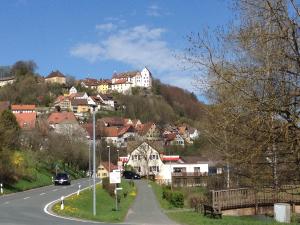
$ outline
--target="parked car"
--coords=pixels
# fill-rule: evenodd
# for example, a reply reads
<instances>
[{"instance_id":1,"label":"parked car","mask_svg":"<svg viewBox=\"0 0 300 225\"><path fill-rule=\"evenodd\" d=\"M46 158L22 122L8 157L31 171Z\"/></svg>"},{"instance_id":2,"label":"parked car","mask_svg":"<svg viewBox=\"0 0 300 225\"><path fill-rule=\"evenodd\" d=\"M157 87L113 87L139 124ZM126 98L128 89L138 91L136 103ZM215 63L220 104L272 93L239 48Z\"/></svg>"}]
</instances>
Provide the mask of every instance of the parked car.
<instances>
[{"instance_id":1,"label":"parked car","mask_svg":"<svg viewBox=\"0 0 300 225\"><path fill-rule=\"evenodd\" d=\"M66 173L58 173L55 178L54 181L54 185L69 185L71 184L71 180L69 175Z\"/></svg>"},{"instance_id":2,"label":"parked car","mask_svg":"<svg viewBox=\"0 0 300 225\"><path fill-rule=\"evenodd\" d=\"M140 175L132 171L124 171L123 173L123 177L126 179L141 179Z\"/></svg>"}]
</instances>

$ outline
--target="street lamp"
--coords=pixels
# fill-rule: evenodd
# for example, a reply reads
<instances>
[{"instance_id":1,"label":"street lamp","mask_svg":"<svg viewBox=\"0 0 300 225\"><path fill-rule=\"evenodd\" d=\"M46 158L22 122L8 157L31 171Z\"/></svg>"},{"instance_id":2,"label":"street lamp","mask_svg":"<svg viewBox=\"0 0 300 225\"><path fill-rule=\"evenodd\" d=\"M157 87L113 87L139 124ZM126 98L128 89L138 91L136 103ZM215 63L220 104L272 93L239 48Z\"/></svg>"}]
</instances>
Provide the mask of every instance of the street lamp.
<instances>
[{"instance_id":1,"label":"street lamp","mask_svg":"<svg viewBox=\"0 0 300 225\"><path fill-rule=\"evenodd\" d=\"M107 146L109 152L108 156L109 162L109 178L110 176L110 171L111 173L110 168L110 146Z\"/></svg>"},{"instance_id":2,"label":"street lamp","mask_svg":"<svg viewBox=\"0 0 300 225\"><path fill-rule=\"evenodd\" d=\"M96 147L95 140L95 109L96 105L93 105L93 214L95 217L96 213L96 155L95 151Z\"/></svg>"}]
</instances>

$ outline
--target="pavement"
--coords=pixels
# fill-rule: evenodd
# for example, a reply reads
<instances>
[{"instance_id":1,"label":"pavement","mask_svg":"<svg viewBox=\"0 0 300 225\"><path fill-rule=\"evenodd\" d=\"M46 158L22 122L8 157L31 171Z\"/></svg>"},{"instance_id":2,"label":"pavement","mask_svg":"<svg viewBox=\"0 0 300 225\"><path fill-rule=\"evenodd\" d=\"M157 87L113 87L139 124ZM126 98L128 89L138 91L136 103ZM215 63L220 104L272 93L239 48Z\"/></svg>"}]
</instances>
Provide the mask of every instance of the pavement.
<instances>
[{"instance_id":1,"label":"pavement","mask_svg":"<svg viewBox=\"0 0 300 225\"><path fill-rule=\"evenodd\" d=\"M130 209L125 220L125 223L135 225L133 224L144 225L179 225L171 220L165 215L160 207L155 195L151 187L146 180L138 180L134 183L137 186L138 194L133 205Z\"/></svg>"},{"instance_id":2,"label":"pavement","mask_svg":"<svg viewBox=\"0 0 300 225\"><path fill-rule=\"evenodd\" d=\"M66 196L77 191L80 184L82 189L89 186L89 180L86 178L74 181L73 180L71 186L55 186L53 185L22 192L6 195L0 197L0 225L73 225L94 224L111 225L108 223L86 221L82 221L77 219L57 217L46 213L44 209L50 203L62 197L60 196ZM164 215L157 202L151 187L149 187L146 181L140 180L135 182L139 191L135 201L126 218L125 222L120 224L129 225L175 225L177 224L168 219L167 215Z\"/></svg>"}]
</instances>

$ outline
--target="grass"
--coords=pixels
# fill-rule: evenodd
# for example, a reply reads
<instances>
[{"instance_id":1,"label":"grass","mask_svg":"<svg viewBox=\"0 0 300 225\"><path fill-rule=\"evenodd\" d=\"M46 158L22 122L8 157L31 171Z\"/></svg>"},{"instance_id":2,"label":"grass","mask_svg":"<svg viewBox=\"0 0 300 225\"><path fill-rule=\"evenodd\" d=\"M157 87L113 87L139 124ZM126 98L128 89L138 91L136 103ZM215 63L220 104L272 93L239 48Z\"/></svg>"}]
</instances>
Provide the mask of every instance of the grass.
<instances>
[{"instance_id":1,"label":"grass","mask_svg":"<svg viewBox=\"0 0 300 225\"><path fill-rule=\"evenodd\" d=\"M204 217L203 214L195 212L192 210L190 211L185 209L181 210L179 209L175 210L175 208L171 206L169 202L162 198L162 187L156 183L152 183L152 187L161 207L166 211L166 215L171 219L183 225L197 225L201 224L202 225L279 225L283 223L277 223L271 218L267 218L264 220L249 216L223 216L222 219L215 219L208 217ZM187 191L182 190L186 197L188 192L203 194L204 190L200 189L191 190ZM293 224L300 224L298 223L290 223Z\"/></svg>"},{"instance_id":2,"label":"grass","mask_svg":"<svg viewBox=\"0 0 300 225\"><path fill-rule=\"evenodd\" d=\"M104 189L102 189L101 185L97 186L96 193L96 199L97 197L96 206L97 214L93 217L92 200L92 190L88 189L84 191L78 196L76 194L66 199L65 200L65 210L60 210L60 203L55 204L52 209L56 213L63 216L67 216L84 219L106 222L119 222L123 221L126 215L129 208L135 199L136 191L135 187L131 186L128 181L122 180L121 186L123 189L121 192L121 201L119 205L119 210L115 212L115 198L110 196ZM124 191L128 193L127 197L123 196Z\"/></svg>"}]
</instances>

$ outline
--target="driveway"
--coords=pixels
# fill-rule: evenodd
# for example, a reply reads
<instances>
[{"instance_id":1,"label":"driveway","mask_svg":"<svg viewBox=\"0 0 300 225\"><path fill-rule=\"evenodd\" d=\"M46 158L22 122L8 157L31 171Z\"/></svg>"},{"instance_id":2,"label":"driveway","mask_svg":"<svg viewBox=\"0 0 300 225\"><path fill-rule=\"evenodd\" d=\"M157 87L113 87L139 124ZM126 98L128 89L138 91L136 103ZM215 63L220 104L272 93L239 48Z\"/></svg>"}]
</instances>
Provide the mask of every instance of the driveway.
<instances>
[{"instance_id":1,"label":"driveway","mask_svg":"<svg viewBox=\"0 0 300 225\"><path fill-rule=\"evenodd\" d=\"M178 224L169 219L162 211L150 185L148 185L147 181L143 180L139 180L135 182L138 192L137 196L133 205L129 211L126 219L124 223L129 224L135 225L133 224L146 225L178 225Z\"/></svg>"}]
</instances>

